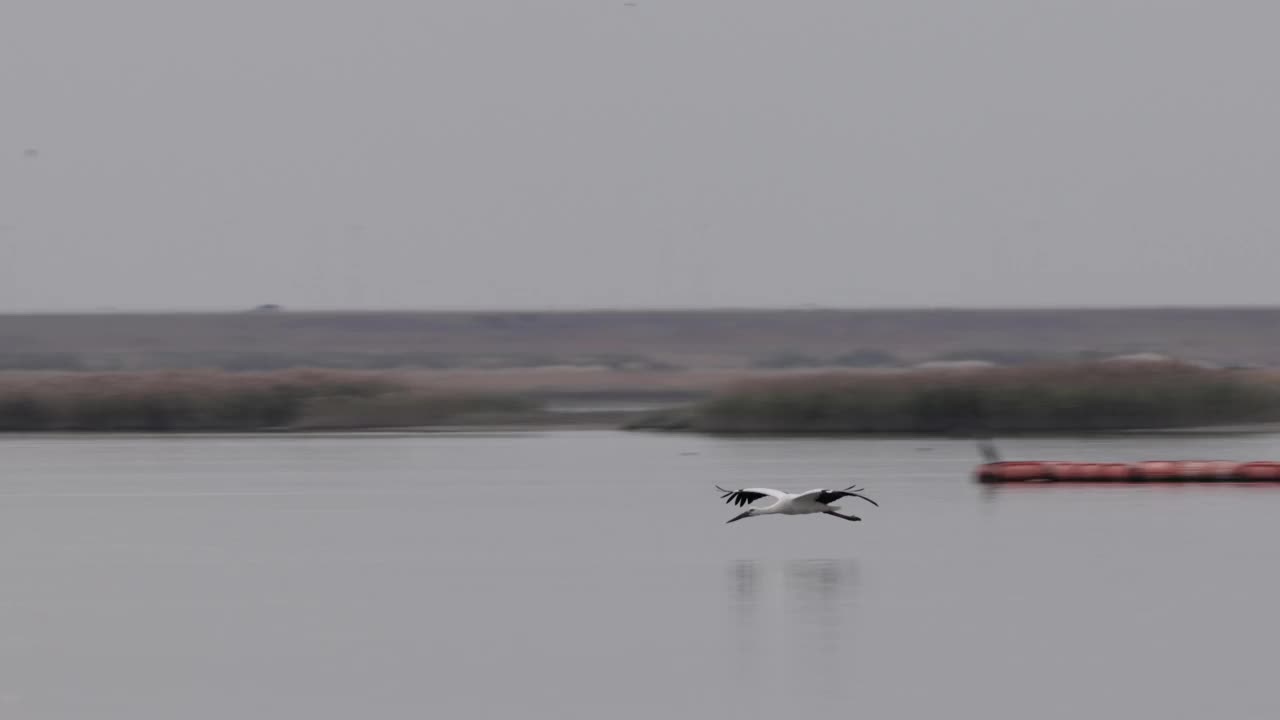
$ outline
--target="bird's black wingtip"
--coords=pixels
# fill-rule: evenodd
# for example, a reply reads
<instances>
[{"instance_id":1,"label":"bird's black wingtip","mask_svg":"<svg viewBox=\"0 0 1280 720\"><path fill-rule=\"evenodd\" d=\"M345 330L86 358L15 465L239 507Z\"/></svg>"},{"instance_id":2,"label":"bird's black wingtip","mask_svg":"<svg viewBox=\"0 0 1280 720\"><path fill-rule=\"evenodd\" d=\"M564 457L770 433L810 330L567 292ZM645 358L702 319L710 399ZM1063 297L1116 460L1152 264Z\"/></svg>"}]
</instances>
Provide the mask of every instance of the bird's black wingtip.
<instances>
[{"instance_id":1,"label":"bird's black wingtip","mask_svg":"<svg viewBox=\"0 0 1280 720\"><path fill-rule=\"evenodd\" d=\"M879 503L866 496L861 494L866 489L858 488L856 484L848 487L840 492L849 493L851 496L863 499L875 506L879 508Z\"/></svg>"}]
</instances>

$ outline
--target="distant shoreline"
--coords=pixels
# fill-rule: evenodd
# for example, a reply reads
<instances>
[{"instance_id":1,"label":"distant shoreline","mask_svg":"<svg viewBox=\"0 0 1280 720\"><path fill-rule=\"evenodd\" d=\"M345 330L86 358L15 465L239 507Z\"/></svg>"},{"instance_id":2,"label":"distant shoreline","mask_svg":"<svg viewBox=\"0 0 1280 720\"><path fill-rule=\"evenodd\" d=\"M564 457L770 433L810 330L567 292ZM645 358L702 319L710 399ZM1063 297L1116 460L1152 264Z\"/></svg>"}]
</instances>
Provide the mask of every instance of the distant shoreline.
<instances>
[{"instance_id":1,"label":"distant shoreline","mask_svg":"<svg viewBox=\"0 0 1280 720\"><path fill-rule=\"evenodd\" d=\"M933 361L987 361L1003 365L1095 359L1115 355L1155 353L1178 359L1227 366L1280 366L1280 306L1233 307L1036 308L1030 309L808 309L416 311L112 313L0 314L0 370L113 371L210 368L260 372L306 366L350 370L521 370L548 368L648 373L726 370L906 367Z\"/></svg>"},{"instance_id":2,"label":"distant shoreline","mask_svg":"<svg viewBox=\"0 0 1280 720\"><path fill-rule=\"evenodd\" d=\"M1280 380L1268 374L1237 373L1169 363L1081 363L1020 368L921 372L875 376L839 373L748 382L687 407L651 411L628 424L628 429L676 431L726 435L784 435L805 434L970 436L1080 434L1131 432L1169 432L1199 428L1258 427L1280 422Z\"/></svg>"},{"instance_id":3,"label":"distant shoreline","mask_svg":"<svg viewBox=\"0 0 1280 720\"><path fill-rule=\"evenodd\" d=\"M627 374L594 376L589 384L563 384L567 377L501 373L473 375L307 370L248 373L217 371L155 371L124 373L0 373L0 432L141 433L375 431L459 429L625 429L749 435L917 435L962 437L985 434L1087 434L1122 432L1248 431L1280 420L1280 379L1270 372L1228 372L1167 363L1131 364L1094 363L1020 368L890 372L788 372L700 375L702 384L648 383ZM630 383L622 387L594 384L610 378Z\"/></svg>"}]
</instances>

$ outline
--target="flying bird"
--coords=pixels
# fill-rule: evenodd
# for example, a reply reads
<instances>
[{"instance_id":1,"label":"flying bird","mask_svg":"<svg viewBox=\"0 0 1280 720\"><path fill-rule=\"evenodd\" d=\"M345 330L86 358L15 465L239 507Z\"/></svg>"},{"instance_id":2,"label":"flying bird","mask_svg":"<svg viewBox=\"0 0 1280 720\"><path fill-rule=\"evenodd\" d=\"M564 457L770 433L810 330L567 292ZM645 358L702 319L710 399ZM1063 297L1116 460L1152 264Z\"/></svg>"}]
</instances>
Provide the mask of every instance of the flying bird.
<instances>
[{"instance_id":1,"label":"flying bird","mask_svg":"<svg viewBox=\"0 0 1280 720\"><path fill-rule=\"evenodd\" d=\"M840 490L816 489L801 493L790 493L769 488L747 488L736 490L727 490L716 485L716 489L723 493L722 498L728 503L741 507L770 496L776 500L765 507L751 508L727 521L729 523L749 517L774 514L789 515L815 514L820 513L830 515L851 521L860 521L861 517L839 513L839 508L830 504L845 497L858 497L878 507L878 503L861 494L862 490L853 486Z\"/></svg>"}]
</instances>

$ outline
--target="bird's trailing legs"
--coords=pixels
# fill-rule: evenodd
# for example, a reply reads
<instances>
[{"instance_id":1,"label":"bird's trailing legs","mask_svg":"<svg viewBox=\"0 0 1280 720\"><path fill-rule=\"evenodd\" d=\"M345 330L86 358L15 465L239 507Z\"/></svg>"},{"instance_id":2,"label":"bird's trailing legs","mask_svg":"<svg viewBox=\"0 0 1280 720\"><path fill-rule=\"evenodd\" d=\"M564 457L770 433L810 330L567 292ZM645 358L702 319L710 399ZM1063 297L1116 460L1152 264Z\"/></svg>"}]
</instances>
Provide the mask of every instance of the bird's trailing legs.
<instances>
[{"instance_id":1,"label":"bird's trailing legs","mask_svg":"<svg viewBox=\"0 0 1280 720\"><path fill-rule=\"evenodd\" d=\"M860 517L852 515L847 515L843 514L833 511L825 511L824 514L833 516L850 521L859 521L862 519Z\"/></svg>"}]
</instances>

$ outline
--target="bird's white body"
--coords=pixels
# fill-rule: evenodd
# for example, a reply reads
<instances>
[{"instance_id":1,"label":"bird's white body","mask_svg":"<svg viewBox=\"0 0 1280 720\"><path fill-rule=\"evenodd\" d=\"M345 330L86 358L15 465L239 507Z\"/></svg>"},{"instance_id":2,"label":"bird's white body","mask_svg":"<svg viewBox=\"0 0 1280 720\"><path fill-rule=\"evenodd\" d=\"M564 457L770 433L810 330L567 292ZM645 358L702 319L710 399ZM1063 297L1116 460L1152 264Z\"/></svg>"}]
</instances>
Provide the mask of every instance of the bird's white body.
<instances>
[{"instance_id":1,"label":"bird's white body","mask_svg":"<svg viewBox=\"0 0 1280 720\"><path fill-rule=\"evenodd\" d=\"M758 508L757 514L773 514L796 515L827 512L837 507L830 504L817 502L814 498L824 490L820 489L811 490L804 493L790 493L769 489L758 488L749 490L762 491L776 499L771 504Z\"/></svg>"},{"instance_id":2,"label":"bird's white body","mask_svg":"<svg viewBox=\"0 0 1280 720\"><path fill-rule=\"evenodd\" d=\"M852 487L843 490L815 489L800 493L791 493L770 488L746 488L734 491L717 488L725 494L721 497L731 504L742 506L767 497L774 499L769 505L754 507L729 521L764 515L789 515L826 514L854 521L861 520L856 516L840 514L838 506L831 504L844 497L858 497L876 505L875 501L862 495Z\"/></svg>"}]
</instances>

